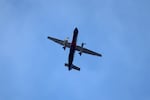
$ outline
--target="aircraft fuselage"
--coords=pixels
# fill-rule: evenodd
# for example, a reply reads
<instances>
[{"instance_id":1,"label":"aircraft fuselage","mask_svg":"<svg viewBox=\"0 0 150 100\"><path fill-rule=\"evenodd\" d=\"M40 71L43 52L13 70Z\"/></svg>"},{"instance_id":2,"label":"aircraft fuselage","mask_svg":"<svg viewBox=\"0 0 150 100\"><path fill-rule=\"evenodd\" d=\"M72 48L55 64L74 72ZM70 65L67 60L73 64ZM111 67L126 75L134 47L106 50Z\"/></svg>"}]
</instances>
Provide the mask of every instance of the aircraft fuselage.
<instances>
[{"instance_id":1,"label":"aircraft fuselage","mask_svg":"<svg viewBox=\"0 0 150 100\"><path fill-rule=\"evenodd\" d=\"M76 45L78 34L78 30L79 29L75 28L73 33L73 37L70 49L68 60L68 66L69 70L71 70L74 57L74 56Z\"/></svg>"}]
</instances>

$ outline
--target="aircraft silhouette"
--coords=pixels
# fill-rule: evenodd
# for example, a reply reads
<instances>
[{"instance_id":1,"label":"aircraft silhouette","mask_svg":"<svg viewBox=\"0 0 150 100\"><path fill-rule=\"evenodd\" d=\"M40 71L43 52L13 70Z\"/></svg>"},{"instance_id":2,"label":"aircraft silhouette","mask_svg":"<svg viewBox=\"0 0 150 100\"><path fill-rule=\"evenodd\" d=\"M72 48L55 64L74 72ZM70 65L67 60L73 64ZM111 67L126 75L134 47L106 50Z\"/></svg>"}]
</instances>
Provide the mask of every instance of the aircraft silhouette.
<instances>
[{"instance_id":1,"label":"aircraft silhouette","mask_svg":"<svg viewBox=\"0 0 150 100\"><path fill-rule=\"evenodd\" d=\"M79 51L80 56L83 54L81 53L85 53L101 57L102 55L96 52L95 52L83 47L85 44L86 43L82 43L81 46L76 45L78 34L78 30L76 27L73 32L73 38L71 43L67 41L69 40L68 39L64 40L57 39L52 37L48 36L48 40L49 39L61 45L63 45L63 48L65 51L66 47L70 48L70 50L68 58L68 63L65 63L65 66L68 67L69 72L72 68L73 69L80 71L80 68L74 65L73 66L74 55L76 50Z\"/></svg>"}]
</instances>

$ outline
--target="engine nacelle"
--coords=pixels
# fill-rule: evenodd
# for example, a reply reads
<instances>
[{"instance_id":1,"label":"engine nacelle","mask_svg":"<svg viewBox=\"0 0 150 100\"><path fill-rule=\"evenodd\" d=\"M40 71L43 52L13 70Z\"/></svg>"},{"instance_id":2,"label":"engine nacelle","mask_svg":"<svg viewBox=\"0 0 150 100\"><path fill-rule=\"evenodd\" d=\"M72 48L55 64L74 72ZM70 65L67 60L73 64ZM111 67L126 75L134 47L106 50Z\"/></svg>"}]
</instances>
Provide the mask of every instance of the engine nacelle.
<instances>
[{"instance_id":1,"label":"engine nacelle","mask_svg":"<svg viewBox=\"0 0 150 100\"><path fill-rule=\"evenodd\" d=\"M81 56L83 51L83 47L85 44L86 43L82 43L81 46L81 50L79 52L80 57Z\"/></svg>"},{"instance_id":2,"label":"engine nacelle","mask_svg":"<svg viewBox=\"0 0 150 100\"><path fill-rule=\"evenodd\" d=\"M69 38L67 37L64 41L63 46L64 51L65 50L67 45L68 41Z\"/></svg>"},{"instance_id":3,"label":"engine nacelle","mask_svg":"<svg viewBox=\"0 0 150 100\"><path fill-rule=\"evenodd\" d=\"M82 55L82 51L80 51L79 53L80 57Z\"/></svg>"}]
</instances>

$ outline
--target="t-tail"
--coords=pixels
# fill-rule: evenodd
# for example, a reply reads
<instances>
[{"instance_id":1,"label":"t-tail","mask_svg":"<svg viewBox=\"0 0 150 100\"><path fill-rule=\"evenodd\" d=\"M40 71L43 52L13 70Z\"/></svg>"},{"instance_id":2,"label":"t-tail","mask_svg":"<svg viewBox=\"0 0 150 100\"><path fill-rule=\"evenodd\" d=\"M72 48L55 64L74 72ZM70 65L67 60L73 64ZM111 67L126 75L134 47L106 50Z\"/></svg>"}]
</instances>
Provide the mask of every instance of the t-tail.
<instances>
[{"instance_id":1,"label":"t-tail","mask_svg":"<svg viewBox=\"0 0 150 100\"><path fill-rule=\"evenodd\" d=\"M74 70L80 71L80 68L72 64L70 67L69 64L65 63L65 66L68 67L69 72L71 69L76 69Z\"/></svg>"}]
</instances>

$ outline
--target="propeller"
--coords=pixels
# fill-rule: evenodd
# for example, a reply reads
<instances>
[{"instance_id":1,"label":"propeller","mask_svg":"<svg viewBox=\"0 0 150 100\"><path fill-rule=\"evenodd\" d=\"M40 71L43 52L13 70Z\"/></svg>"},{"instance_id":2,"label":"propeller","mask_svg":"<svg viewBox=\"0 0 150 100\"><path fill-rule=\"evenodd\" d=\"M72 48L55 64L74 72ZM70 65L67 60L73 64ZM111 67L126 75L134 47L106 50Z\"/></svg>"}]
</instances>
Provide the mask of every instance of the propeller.
<instances>
[{"instance_id":1,"label":"propeller","mask_svg":"<svg viewBox=\"0 0 150 100\"><path fill-rule=\"evenodd\" d=\"M65 51L66 47L67 42L68 44L69 37L68 37L64 40L64 44L63 48Z\"/></svg>"},{"instance_id":2,"label":"propeller","mask_svg":"<svg viewBox=\"0 0 150 100\"><path fill-rule=\"evenodd\" d=\"M81 46L81 50L79 52L80 57L82 54L82 50L84 46L85 44L86 46L86 43L82 43Z\"/></svg>"},{"instance_id":3,"label":"propeller","mask_svg":"<svg viewBox=\"0 0 150 100\"><path fill-rule=\"evenodd\" d=\"M82 49L85 44L86 46L86 43L82 43L81 45Z\"/></svg>"}]
</instances>

